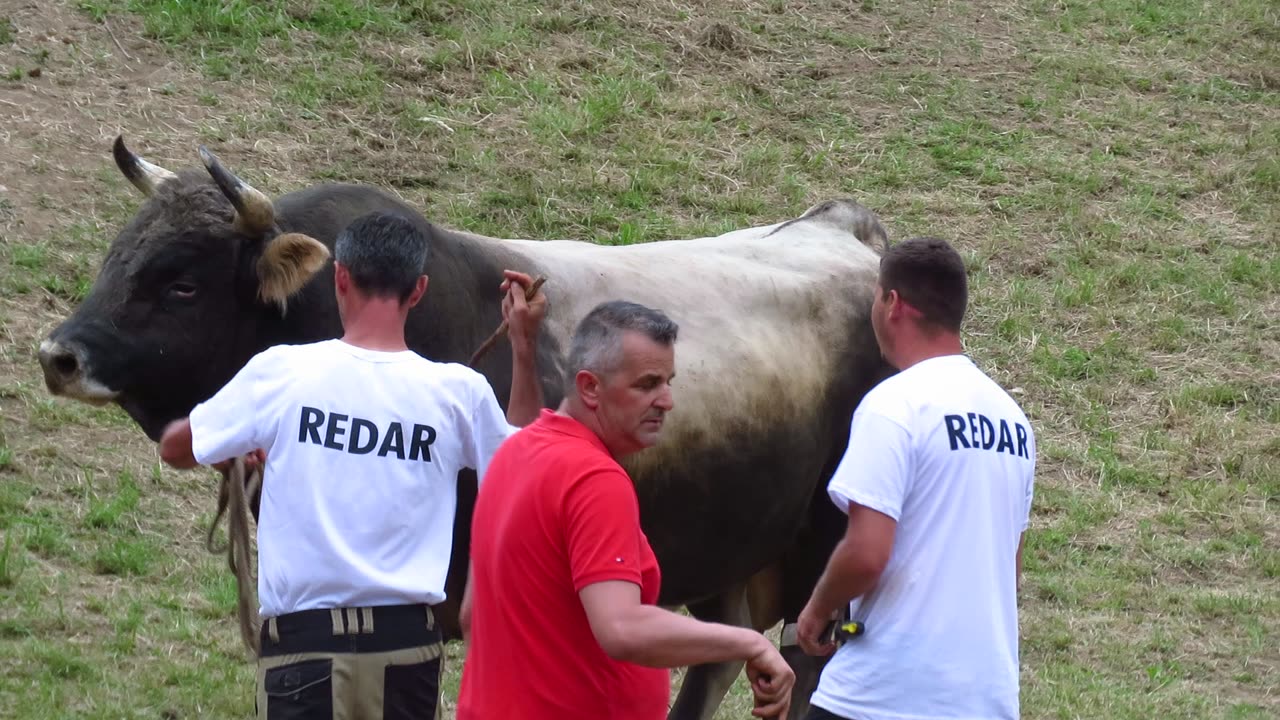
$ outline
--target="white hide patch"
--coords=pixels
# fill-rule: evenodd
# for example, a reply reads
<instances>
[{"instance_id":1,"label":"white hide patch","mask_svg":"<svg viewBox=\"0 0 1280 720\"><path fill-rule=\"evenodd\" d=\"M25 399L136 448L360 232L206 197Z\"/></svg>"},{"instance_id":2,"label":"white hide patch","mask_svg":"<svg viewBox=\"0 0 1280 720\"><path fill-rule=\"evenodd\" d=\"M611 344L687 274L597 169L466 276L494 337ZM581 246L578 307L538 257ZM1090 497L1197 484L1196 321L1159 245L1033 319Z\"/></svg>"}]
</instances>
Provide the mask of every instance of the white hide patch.
<instances>
[{"instance_id":1,"label":"white hide patch","mask_svg":"<svg viewBox=\"0 0 1280 720\"><path fill-rule=\"evenodd\" d=\"M93 378L90 369L80 366L74 377L66 379L58 386L55 394L95 405L104 405L116 399L120 393L110 388ZM62 349L59 343L46 339L41 343L40 354L46 356L53 356L58 354Z\"/></svg>"},{"instance_id":2,"label":"white hide patch","mask_svg":"<svg viewBox=\"0 0 1280 720\"><path fill-rule=\"evenodd\" d=\"M816 426L818 410L834 376L834 349L856 329L869 309L881 257L824 214L796 221L770 236L783 223L734 231L715 237L649 243L623 247L601 246L580 242L481 239L505 265L546 274L550 309L543 326L566 348L575 324L602 300L623 299L665 311L680 327L676 350L675 409L667 418L662 443L634 459L634 463L663 463L664 447L684 449L717 441L713 434L730 423L740 430L758 427L761 432L780 423Z\"/></svg>"}]
</instances>

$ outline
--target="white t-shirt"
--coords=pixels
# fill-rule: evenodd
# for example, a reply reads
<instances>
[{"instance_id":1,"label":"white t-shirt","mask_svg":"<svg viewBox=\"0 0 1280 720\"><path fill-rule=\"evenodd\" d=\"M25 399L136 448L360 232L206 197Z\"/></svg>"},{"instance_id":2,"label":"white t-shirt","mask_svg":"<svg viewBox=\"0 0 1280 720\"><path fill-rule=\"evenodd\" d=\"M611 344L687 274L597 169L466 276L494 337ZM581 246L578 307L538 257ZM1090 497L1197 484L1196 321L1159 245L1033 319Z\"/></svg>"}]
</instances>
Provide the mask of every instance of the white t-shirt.
<instances>
[{"instance_id":1,"label":"white t-shirt","mask_svg":"<svg viewBox=\"0 0 1280 720\"><path fill-rule=\"evenodd\" d=\"M1012 719L1019 717L1018 620L1016 593L1016 551L1027 524L1032 500L1036 451L1031 425L1014 400L962 354L925 360L885 380L866 396L854 414L848 449L829 485L829 496L846 514L852 502L886 514L898 521L890 559L876 587L851 604L852 618L866 622L867 633L843 644L824 670L812 703L840 716L860 720Z\"/></svg>"},{"instance_id":2,"label":"white t-shirt","mask_svg":"<svg viewBox=\"0 0 1280 720\"><path fill-rule=\"evenodd\" d=\"M269 617L307 609L441 602L450 558L458 471L473 467L481 478L495 450L515 429L507 423L490 386L480 374L463 365L435 363L412 352L376 352L331 340L314 344L273 347L255 356L221 391L191 412L194 455L203 465L222 461L261 448L267 452L258 529L258 589L262 616Z\"/></svg>"}]
</instances>

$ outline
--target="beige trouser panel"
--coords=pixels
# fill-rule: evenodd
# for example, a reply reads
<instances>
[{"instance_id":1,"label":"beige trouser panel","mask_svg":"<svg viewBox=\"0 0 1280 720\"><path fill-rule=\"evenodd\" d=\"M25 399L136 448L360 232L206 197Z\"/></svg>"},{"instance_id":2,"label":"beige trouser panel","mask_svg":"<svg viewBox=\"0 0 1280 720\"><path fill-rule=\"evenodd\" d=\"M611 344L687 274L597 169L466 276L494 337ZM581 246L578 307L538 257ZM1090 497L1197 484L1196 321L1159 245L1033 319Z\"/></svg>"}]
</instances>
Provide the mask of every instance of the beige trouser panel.
<instances>
[{"instance_id":1,"label":"beige trouser panel","mask_svg":"<svg viewBox=\"0 0 1280 720\"><path fill-rule=\"evenodd\" d=\"M258 720L269 720L266 676L271 670L314 660L328 660L332 670L327 678L320 677L309 684L294 689L301 692L327 679L331 685L333 720L382 720L385 700L387 668L397 666L413 666L440 659L444 650L441 642L429 645L384 652L350 653L328 653L324 652L289 654L258 658L256 677ZM332 609L333 635L372 633L372 612L367 608ZM267 633L271 640L278 641L278 632L274 617L267 620ZM429 611L424 619L428 628L434 628L434 619ZM439 688L442 663L437 666L436 688ZM435 717L439 719L441 712L437 696Z\"/></svg>"},{"instance_id":2,"label":"beige trouser panel","mask_svg":"<svg viewBox=\"0 0 1280 720\"><path fill-rule=\"evenodd\" d=\"M439 658L443 652L440 644L381 653L341 654L313 653L276 656L259 660L257 670L258 720L267 720L268 699L265 687L265 677L268 670L310 660L327 659L332 661L331 677L333 704L333 720L383 720L385 670L388 666L421 664ZM437 703L437 717L441 714Z\"/></svg>"}]
</instances>

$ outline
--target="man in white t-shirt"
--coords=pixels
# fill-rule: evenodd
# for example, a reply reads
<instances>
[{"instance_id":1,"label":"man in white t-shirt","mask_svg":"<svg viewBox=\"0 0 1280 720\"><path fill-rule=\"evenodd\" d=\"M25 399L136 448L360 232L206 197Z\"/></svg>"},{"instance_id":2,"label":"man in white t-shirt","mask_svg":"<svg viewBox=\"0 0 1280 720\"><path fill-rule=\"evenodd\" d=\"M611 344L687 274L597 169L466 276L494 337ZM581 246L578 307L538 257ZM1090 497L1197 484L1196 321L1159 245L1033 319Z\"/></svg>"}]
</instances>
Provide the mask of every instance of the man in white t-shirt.
<instances>
[{"instance_id":1,"label":"man in white t-shirt","mask_svg":"<svg viewBox=\"0 0 1280 720\"><path fill-rule=\"evenodd\" d=\"M526 304L527 275L507 271L503 307L513 350L513 387L505 419L486 378L466 366L432 362L407 349L404 332L407 315L427 289L428 240L410 221L394 214L376 213L360 217L340 233L334 248L335 291L345 336L314 344L272 347L253 357L223 389L166 430L159 448L165 463L182 468L217 463L261 449L267 455L258 528L258 586L263 624L257 677L259 718L360 719L435 717L443 643L429 606L443 602L456 505L456 475L470 467L482 477L494 452L505 439L537 416L543 401L534 366L535 338L547 302L541 293Z\"/></svg>"},{"instance_id":2,"label":"man in white t-shirt","mask_svg":"<svg viewBox=\"0 0 1280 720\"><path fill-rule=\"evenodd\" d=\"M1018 593L1022 542L1031 506L1036 452L1032 427L1015 401L964 355L959 330L968 300L964 261L947 242L919 237L892 248L883 256L871 319L883 356L900 371L867 394L854 414L848 448L828 487L831 500L848 515L848 527L798 621L797 640L811 656L834 653L811 700L810 720L982 720L1019 718ZM847 607L850 616L839 624L839 650L824 634L834 614Z\"/></svg>"}]
</instances>

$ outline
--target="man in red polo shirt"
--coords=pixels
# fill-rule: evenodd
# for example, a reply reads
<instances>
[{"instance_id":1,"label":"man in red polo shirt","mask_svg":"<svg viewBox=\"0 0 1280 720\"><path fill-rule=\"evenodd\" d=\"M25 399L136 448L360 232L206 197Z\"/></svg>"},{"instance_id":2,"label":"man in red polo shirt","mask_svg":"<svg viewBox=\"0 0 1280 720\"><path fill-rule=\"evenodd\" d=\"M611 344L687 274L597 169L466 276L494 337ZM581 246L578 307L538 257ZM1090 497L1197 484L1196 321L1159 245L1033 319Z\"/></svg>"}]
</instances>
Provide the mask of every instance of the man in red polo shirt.
<instances>
[{"instance_id":1,"label":"man in red polo shirt","mask_svg":"<svg viewBox=\"0 0 1280 720\"><path fill-rule=\"evenodd\" d=\"M636 490L617 459L656 444L671 400L677 325L659 311L616 300L596 307L577 327L570 347L566 397L558 411L544 410L539 419L509 439L495 454L481 485L473 519L470 582L463 600L462 622L468 641L457 720L662 720L667 714L670 689L668 668L727 661L746 661L759 717L785 716L795 676L770 641L750 629L703 622L655 607L660 585L659 565L641 528Z\"/></svg>"}]
</instances>

